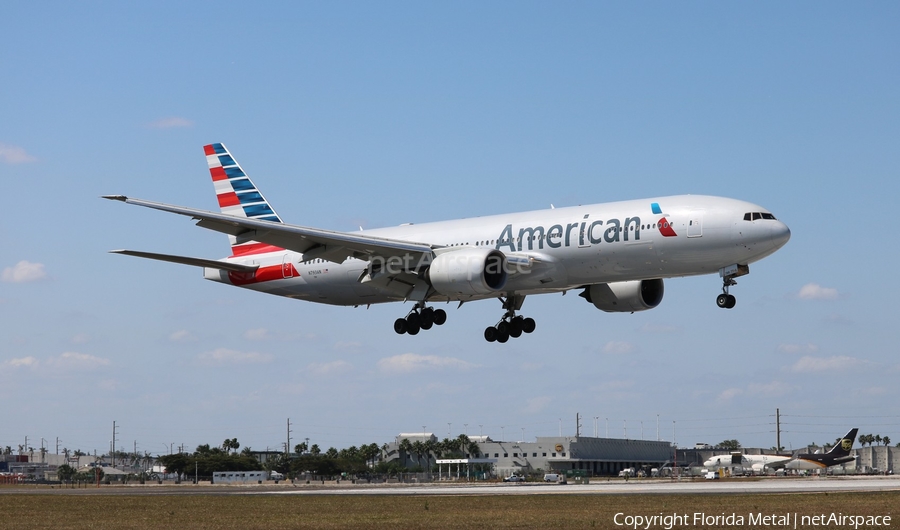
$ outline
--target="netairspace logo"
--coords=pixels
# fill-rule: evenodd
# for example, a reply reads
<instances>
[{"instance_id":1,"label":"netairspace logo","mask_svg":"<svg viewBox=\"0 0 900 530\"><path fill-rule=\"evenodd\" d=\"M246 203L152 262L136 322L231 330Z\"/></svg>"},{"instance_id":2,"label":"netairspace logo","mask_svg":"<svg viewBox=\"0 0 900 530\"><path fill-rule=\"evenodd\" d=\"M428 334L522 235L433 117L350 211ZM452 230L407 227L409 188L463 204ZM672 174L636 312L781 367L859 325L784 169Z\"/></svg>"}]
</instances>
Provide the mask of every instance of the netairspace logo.
<instances>
[{"instance_id":1,"label":"netairspace logo","mask_svg":"<svg viewBox=\"0 0 900 530\"><path fill-rule=\"evenodd\" d=\"M663 529L670 530L677 526L690 526L698 528L709 527L725 527L780 528L791 529L821 527L844 527L853 529L891 526L891 516L867 515L847 515L839 513L812 515L801 515L797 513L750 513L745 515L733 513L707 514L702 512L665 514L661 512L657 515L627 515L621 512L614 515L614 525L637 530Z\"/></svg>"}]
</instances>

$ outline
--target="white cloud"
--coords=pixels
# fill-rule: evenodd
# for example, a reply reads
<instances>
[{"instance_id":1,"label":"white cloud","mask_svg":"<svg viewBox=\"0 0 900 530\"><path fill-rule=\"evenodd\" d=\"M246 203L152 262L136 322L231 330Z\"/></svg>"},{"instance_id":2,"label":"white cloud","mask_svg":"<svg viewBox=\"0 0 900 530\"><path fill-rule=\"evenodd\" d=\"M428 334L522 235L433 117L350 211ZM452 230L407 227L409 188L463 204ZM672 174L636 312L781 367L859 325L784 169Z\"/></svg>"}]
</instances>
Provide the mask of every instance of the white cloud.
<instances>
[{"instance_id":1,"label":"white cloud","mask_svg":"<svg viewBox=\"0 0 900 530\"><path fill-rule=\"evenodd\" d=\"M838 293L837 289L824 287L814 283L810 283L803 286L800 290L797 296L801 299L812 300L829 300L838 298Z\"/></svg>"},{"instance_id":2,"label":"white cloud","mask_svg":"<svg viewBox=\"0 0 900 530\"><path fill-rule=\"evenodd\" d=\"M408 373L432 369L448 369L465 370L473 367L474 365L462 360L450 357L442 357L431 355L422 355L411 353L407 353L381 359L377 363L379 369L383 372L388 373Z\"/></svg>"},{"instance_id":3,"label":"white cloud","mask_svg":"<svg viewBox=\"0 0 900 530\"><path fill-rule=\"evenodd\" d=\"M190 332L187 330L178 330L169 335L169 340L175 342L180 342L197 341L196 337Z\"/></svg>"},{"instance_id":4,"label":"white cloud","mask_svg":"<svg viewBox=\"0 0 900 530\"><path fill-rule=\"evenodd\" d=\"M360 341L339 341L334 344L333 349L338 351L353 352L358 352L362 351L363 345Z\"/></svg>"},{"instance_id":5,"label":"white cloud","mask_svg":"<svg viewBox=\"0 0 900 530\"><path fill-rule=\"evenodd\" d=\"M58 368L69 369L84 369L95 368L101 366L106 366L110 364L109 360L88 354L84 354L75 352L65 352L59 356L48 360L48 364Z\"/></svg>"},{"instance_id":6,"label":"white cloud","mask_svg":"<svg viewBox=\"0 0 900 530\"><path fill-rule=\"evenodd\" d=\"M810 353L814 353L818 352L819 348L816 344L808 343L806 344L780 344L778 347L778 351L789 354Z\"/></svg>"},{"instance_id":7,"label":"white cloud","mask_svg":"<svg viewBox=\"0 0 900 530\"><path fill-rule=\"evenodd\" d=\"M549 396L540 396L527 399L524 411L525 413L534 414L544 411L552 402L553 398Z\"/></svg>"},{"instance_id":8,"label":"white cloud","mask_svg":"<svg viewBox=\"0 0 900 530\"><path fill-rule=\"evenodd\" d=\"M26 356L28 357L9 359L2 364L14 368L32 368L37 367L40 363L38 359L32 356Z\"/></svg>"},{"instance_id":9,"label":"white cloud","mask_svg":"<svg viewBox=\"0 0 900 530\"><path fill-rule=\"evenodd\" d=\"M834 356L827 358L823 358L808 356L804 356L791 366L790 370L794 372L803 373L810 373L848 369L860 366L867 362L853 357L845 356Z\"/></svg>"},{"instance_id":10,"label":"white cloud","mask_svg":"<svg viewBox=\"0 0 900 530\"><path fill-rule=\"evenodd\" d=\"M21 147L0 143L0 160L8 164L18 164L36 161L36 158L30 155Z\"/></svg>"},{"instance_id":11,"label":"white cloud","mask_svg":"<svg viewBox=\"0 0 900 530\"><path fill-rule=\"evenodd\" d=\"M12 283L24 283L37 281L46 278L46 273L44 269L44 265L40 263L33 263L23 260L12 267L8 267L3 270L1 278L3 282Z\"/></svg>"},{"instance_id":12,"label":"white cloud","mask_svg":"<svg viewBox=\"0 0 900 530\"><path fill-rule=\"evenodd\" d=\"M223 348L218 349L200 354L197 359L206 364L215 364L219 365L226 364L256 364L267 363L273 360L272 354L266 354L255 352L244 352Z\"/></svg>"},{"instance_id":13,"label":"white cloud","mask_svg":"<svg viewBox=\"0 0 900 530\"><path fill-rule=\"evenodd\" d=\"M742 394L744 391L739 388L728 388L720 393L717 397L718 400L723 401L730 401L735 397Z\"/></svg>"},{"instance_id":14,"label":"white cloud","mask_svg":"<svg viewBox=\"0 0 900 530\"><path fill-rule=\"evenodd\" d=\"M264 328L253 328L255 329L250 329L244 332L243 337L248 340L268 340L272 338L271 334L270 334L268 329Z\"/></svg>"},{"instance_id":15,"label":"white cloud","mask_svg":"<svg viewBox=\"0 0 900 530\"><path fill-rule=\"evenodd\" d=\"M307 366L307 370L319 375L327 375L345 372L353 368L351 363L341 360L325 363L312 363Z\"/></svg>"},{"instance_id":16,"label":"white cloud","mask_svg":"<svg viewBox=\"0 0 900 530\"><path fill-rule=\"evenodd\" d=\"M603 348L603 352L609 354L628 354L634 352L636 348L635 345L625 341L609 341Z\"/></svg>"},{"instance_id":17,"label":"white cloud","mask_svg":"<svg viewBox=\"0 0 900 530\"><path fill-rule=\"evenodd\" d=\"M192 127L194 123L192 121L182 117L167 117L154 121L149 124L149 128L160 129L181 128Z\"/></svg>"}]
</instances>

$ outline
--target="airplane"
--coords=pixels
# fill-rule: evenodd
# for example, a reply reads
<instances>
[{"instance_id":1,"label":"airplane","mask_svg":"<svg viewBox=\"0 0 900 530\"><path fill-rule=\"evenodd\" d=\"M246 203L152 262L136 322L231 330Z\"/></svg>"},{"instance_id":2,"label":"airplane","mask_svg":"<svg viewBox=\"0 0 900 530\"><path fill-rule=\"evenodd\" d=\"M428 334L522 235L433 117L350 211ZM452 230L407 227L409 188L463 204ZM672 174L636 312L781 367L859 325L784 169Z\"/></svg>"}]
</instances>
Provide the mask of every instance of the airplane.
<instances>
[{"instance_id":1,"label":"airplane","mask_svg":"<svg viewBox=\"0 0 900 530\"><path fill-rule=\"evenodd\" d=\"M740 452L733 452L729 454L719 455L715 455L706 460L703 464L705 468L727 468L738 467L749 468L756 472L764 473L767 468L776 469L783 468L793 457L785 455L769 455L765 454L759 455L744 454Z\"/></svg>"},{"instance_id":2,"label":"airplane","mask_svg":"<svg viewBox=\"0 0 900 530\"><path fill-rule=\"evenodd\" d=\"M850 455L858 430L857 428L853 428L832 447L828 452L823 454L815 453L800 454L786 464L786 469L797 470L818 470L856 460L854 456Z\"/></svg>"},{"instance_id":3,"label":"airplane","mask_svg":"<svg viewBox=\"0 0 900 530\"><path fill-rule=\"evenodd\" d=\"M800 454L795 456L779 455L753 455L737 452L721 455L714 455L705 461L703 465L708 468L743 467L748 467L758 472L764 472L766 468L777 469L782 468L796 470L809 470L820 469L855 460L850 454L858 429L853 427L827 454Z\"/></svg>"},{"instance_id":4,"label":"airplane","mask_svg":"<svg viewBox=\"0 0 900 530\"><path fill-rule=\"evenodd\" d=\"M412 310L394 322L395 333L412 335L445 324L447 313L429 304L499 299L505 312L498 323L484 330L486 341L503 343L535 330L535 320L518 314L527 296L580 290L583 299L604 312L634 312L656 308L663 299L665 278L719 273L723 283L716 301L719 308L733 308L737 301L729 291L739 277L749 273L749 265L774 253L789 241L791 230L766 209L753 203L721 197L682 195L515 213L349 232L313 228L285 223L221 142L203 146L220 209L219 213L110 194L103 198L191 217L198 226L229 235L232 255L217 260L130 250L113 250L114 253L201 267L205 279L265 293L325 304L352 306L413 301Z\"/></svg>"}]
</instances>

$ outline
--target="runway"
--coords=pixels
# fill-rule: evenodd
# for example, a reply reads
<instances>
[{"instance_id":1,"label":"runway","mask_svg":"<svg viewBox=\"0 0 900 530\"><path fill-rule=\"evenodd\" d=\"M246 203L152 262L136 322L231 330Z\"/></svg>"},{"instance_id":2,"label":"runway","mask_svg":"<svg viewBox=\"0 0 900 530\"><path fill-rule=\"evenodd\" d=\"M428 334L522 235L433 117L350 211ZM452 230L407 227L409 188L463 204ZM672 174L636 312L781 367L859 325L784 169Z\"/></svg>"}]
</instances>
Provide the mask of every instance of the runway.
<instances>
[{"instance_id":1,"label":"runway","mask_svg":"<svg viewBox=\"0 0 900 530\"><path fill-rule=\"evenodd\" d=\"M856 491L900 491L900 480L892 477L838 478L823 478L743 480L699 481L695 480L675 481L598 481L587 484L552 484L530 483L505 484L453 485L429 484L424 485L384 487L374 486L363 486L340 488L316 489L299 488L262 492L247 491L246 494L315 495L535 495L539 494L614 495L695 494L760 494Z\"/></svg>"},{"instance_id":2,"label":"runway","mask_svg":"<svg viewBox=\"0 0 900 530\"><path fill-rule=\"evenodd\" d=\"M633 480L626 482L616 478L608 482L601 478L588 484L498 483L461 484L457 483L436 483L412 485L399 484L368 484L364 485L342 484L310 485L305 484L257 485L140 485L70 488L39 486L10 486L0 488L0 495L32 494L47 495L126 495L149 496L170 495L319 495L359 496L386 495L409 496L472 496L561 495L634 495L693 494L710 495L775 494L835 492L863 492L900 491L900 477L835 477L811 478L784 478L708 480Z\"/></svg>"}]
</instances>

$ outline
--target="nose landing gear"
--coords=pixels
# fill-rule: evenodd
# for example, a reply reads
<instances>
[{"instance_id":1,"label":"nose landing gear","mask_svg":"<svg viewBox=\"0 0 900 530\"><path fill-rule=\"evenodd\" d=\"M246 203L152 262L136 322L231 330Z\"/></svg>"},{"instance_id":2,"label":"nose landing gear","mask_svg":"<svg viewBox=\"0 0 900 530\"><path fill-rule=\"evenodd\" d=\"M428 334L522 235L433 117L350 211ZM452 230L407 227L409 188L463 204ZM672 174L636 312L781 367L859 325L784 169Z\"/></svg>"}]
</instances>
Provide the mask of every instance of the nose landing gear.
<instances>
[{"instance_id":1,"label":"nose landing gear","mask_svg":"<svg viewBox=\"0 0 900 530\"><path fill-rule=\"evenodd\" d=\"M416 305L405 318L398 318L394 323L394 331L399 334L407 334L414 335L418 334L420 330L429 330L435 325L443 325L447 319L447 313L442 309L435 310L431 307L425 306L424 302L419 302Z\"/></svg>"},{"instance_id":2,"label":"nose landing gear","mask_svg":"<svg viewBox=\"0 0 900 530\"><path fill-rule=\"evenodd\" d=\"M719 308L732 309L736 304L736 299L733 295L729 294L729 287L738 284L733 278L726 277L723 281L723 293L717 296L716 303Z\"/></svg>"}]
</instances>

